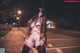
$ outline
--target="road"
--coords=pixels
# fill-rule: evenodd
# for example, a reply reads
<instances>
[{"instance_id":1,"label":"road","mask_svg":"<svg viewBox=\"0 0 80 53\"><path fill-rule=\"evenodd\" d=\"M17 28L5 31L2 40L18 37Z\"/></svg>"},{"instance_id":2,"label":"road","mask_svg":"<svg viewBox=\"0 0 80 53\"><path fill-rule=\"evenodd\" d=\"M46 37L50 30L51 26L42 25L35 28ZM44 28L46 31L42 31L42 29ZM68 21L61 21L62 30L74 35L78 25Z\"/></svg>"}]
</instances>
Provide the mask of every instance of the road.
<instances>
[{"instance_id":1,"label":"road","mask_svg":"<svg viewBox=\"0 0 80 53\"><path fill-rule=\"evenodd\" d=\"M56 53L80 53L80 39L73 36L75 36L75 33L78 37L80 34L80 32L74 32L73 34L73 31L69 31L58 29L56 29L52 30L54 29L49 29L48 31L47 29L47 34L48 40L47 38L47 43L52 45L54 47L50 48L47 48L48 52L50 51L50 53L53 53L54 50L54 53L58 52ZM56 51L56 52L55 52L55 51Z\"/></svg>"},{"instance_id":2,"label":"road","mask_svg":"<svg viewBox=\"0 0 80 53\"><path fill-rule=\"evenodd\" d=\"M59 29L58 30L50 29L48 30L47 31L47 42L48 46L46 48L47 53L80 53L80 39L75 37L72 36L76 34L79 35L79 32L75 32L73 33L72 31L68 31ZM0 48L5 48L6 52L7 53L21 53L24 42L24 36L27 30L27 28L21 28L21 30L18 30L18 28L14 28L16 27L12 28L12 30L10 32L0 39ZM31 52L29 53L34 53L32 52Z\"/></svg>"}]
</instances>

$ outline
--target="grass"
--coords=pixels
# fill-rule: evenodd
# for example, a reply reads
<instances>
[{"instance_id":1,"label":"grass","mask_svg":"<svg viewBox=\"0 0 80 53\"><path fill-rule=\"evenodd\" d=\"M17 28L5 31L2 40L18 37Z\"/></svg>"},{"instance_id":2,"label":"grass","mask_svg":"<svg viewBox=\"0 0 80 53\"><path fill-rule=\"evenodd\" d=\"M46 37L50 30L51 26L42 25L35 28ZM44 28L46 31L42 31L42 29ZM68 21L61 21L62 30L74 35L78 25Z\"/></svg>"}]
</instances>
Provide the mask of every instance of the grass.
<instances>
[{"instance_id":1,"label":"grass","mask_svg":"<svg viewBox=\"0 0 80 53\"><path fill-rule=\"evenodd\" d=\"M10 31L11 31L11 27L8 25L4 26L6 25L0 24L0 38L4 36Z\"/></svg>"}]
</instances>

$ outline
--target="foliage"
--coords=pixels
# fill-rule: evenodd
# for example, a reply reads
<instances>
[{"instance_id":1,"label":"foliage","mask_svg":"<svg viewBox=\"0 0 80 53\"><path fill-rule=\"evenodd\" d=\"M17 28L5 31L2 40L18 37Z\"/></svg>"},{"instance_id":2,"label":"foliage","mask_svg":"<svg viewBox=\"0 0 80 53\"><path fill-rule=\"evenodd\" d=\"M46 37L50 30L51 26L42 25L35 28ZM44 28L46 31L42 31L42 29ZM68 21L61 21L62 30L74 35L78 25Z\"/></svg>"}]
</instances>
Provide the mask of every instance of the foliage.
<instances>
[{"instance_id":1,"label":"foliage","mask_svg":"<svg viewBox=\"0 0 80 53\"><path fill-rule=\"evenodd\" d=\"M8 25L6 25L0 24L0 38L7 34L11 29L12 28Z\"/></svg>"}]
</instances>

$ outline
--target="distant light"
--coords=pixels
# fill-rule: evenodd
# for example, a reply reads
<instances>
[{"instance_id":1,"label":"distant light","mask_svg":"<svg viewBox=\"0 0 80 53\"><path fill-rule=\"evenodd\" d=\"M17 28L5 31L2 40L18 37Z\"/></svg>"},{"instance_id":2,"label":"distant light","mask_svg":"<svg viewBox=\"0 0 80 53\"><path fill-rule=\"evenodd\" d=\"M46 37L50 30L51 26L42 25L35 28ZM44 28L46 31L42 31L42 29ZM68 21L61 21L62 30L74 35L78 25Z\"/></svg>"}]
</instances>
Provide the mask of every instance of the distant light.
<instances>
[{"instance_id":1,"label":"distant light","mask_svg":"<svg viewBox=\"0 0 80 53\"><path fill-rule=\"evenodd\" d=\"M49 21L45 22L48 24L51 22Z\"/></svg>"},{"instance_id":2,"label":"distant light","mask_svg":"<svg viewBox=\"0 0 80 53\"><path fill-rule=\"evenodd\" d=\"M47 28L54 28L55 30L56 27L54 22L52 21L48 21L46 22L47 24Z\"/></svg>"},{"instance_id":3,"label":"distant light","mask_svg":"<svg viewBox=\"0 0 80 53\"><path fill-rule=\"evenodd\" d=\"M12 24L15 25L15 23Z\"/></svg>"},{"instance_id":4,"label":"distant light","mask_svg":"<svg viewBox=\"0 0 80 53\"><path fill-rule=\"evenodd\" d=\"M55 26L52 26L50 27L55 29Z\"/></svg>"},{"instance_id":5,"label":"distant light","mask_svg":"<svg viewBox=\"0 0 80 53\"><path fill-rule=\"evenodd\" d=\"M21 14L22 13L21 10L18 10L18 14Z\"/></svg>"},{"instance_id":6,"label":"distant light","mask_svg":"<svg viewBox=\"0 0 80 53\"><path fill-rule=\"evenodd\" d=\"M49 23L47 27L50 28L51 28L51 25Z\"/></svg>"},{"instance_id":7,"label":"distant light","mask_svg":"<svg viewBox=\"0 0 80 53\"><path fill-rule=\"evenodd\" d=\"M19 20L21 18L18 17L15 19Z\"/></svg>"},{"instance_id":8,"label":"distant light","mask_svg":"<svg viewBox=\"0 0 80 53\"><path fill-rule=\"evenodd\" d=\"M8 23L5 24L8 25Z\"/></svg>"}]
</instances>

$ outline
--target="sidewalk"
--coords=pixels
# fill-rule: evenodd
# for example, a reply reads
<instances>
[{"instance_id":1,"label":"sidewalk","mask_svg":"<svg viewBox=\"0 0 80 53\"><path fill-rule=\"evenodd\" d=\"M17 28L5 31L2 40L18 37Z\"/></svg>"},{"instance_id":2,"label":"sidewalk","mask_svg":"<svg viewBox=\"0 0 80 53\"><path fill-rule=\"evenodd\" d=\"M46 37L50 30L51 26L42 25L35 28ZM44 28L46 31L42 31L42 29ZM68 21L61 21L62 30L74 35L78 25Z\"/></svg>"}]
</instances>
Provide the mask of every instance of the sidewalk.
<instances>
[{"instance_id":1,"label":"sidewalk","mask_svg":"<svg viewBox=\"0 0 80 53\"><path fill-rule=\"evenodd\" d=\"M7 53L21 53L23 45L24 38L23 40L24 36L22 35L24 35L21 31L16 28L12 28L12 30L5 36L0 40L1 45L0 46L0 47L5 48L6 52Z\"/></svg>"}]
</instances>

